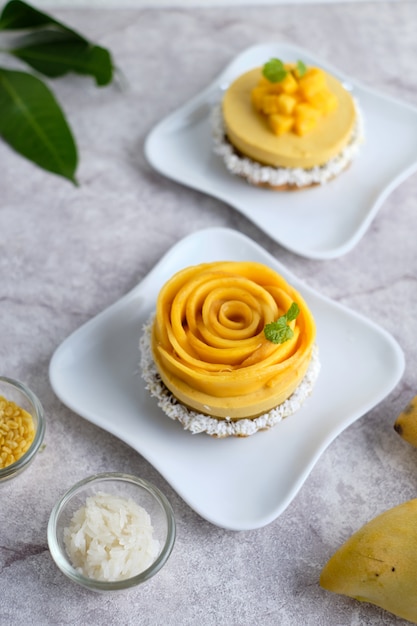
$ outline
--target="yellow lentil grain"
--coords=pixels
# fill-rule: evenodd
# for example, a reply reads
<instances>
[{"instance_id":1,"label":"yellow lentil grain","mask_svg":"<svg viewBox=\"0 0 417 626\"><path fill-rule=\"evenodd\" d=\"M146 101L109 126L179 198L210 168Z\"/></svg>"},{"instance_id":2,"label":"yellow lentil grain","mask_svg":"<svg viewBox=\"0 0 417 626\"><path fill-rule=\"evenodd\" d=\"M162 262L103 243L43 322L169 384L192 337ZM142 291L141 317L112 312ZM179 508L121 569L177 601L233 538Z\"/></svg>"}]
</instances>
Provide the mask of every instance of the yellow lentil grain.
<instances>
[{"instance_id":1,"label":"yellow lentil grain","mask_svg":"<svg viewBox=\"0 0 417 626\"><path fill-rule=\"evenodd\" d=\"M35 430L32 416L23 409L13 402L8 400L0 395L0 469L8 466L17 461L29 448L35 436Z\"/></svg>"}]
</instances>

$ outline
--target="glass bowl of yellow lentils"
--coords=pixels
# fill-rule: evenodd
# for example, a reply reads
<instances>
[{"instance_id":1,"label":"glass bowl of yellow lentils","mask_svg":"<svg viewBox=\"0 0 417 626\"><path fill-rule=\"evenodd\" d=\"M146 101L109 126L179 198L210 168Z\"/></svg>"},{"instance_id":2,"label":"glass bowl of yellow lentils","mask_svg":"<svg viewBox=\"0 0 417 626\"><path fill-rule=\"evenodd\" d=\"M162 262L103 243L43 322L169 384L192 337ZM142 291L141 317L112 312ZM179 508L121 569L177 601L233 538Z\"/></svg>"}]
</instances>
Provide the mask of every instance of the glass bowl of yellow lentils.
<instances>
[{"instance_id":1,"label":"glass bowl of yellow lentils","mask_svg":"<svg viewBox=\"0 0 417 626\"><path fill-rule=\"evenodd\" d=\"M27 468L36 455L43 441L45 429L45 424L43 408L37 397L24 383L8 377L0 376L0 483L15 477Z\"/></svg>"}]
</instances>

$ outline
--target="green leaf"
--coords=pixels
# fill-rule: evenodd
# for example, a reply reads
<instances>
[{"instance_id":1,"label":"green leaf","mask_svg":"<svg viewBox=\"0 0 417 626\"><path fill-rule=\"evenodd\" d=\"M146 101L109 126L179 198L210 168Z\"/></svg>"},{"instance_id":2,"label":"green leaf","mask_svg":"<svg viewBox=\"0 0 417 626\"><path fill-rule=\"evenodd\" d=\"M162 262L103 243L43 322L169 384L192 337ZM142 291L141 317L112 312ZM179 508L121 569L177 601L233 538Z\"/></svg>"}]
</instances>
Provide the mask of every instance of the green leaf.
<instances>
[{"instance_id":1,"label":"green leaf","mask_svg":"<svg viewBox=\"0 0 417 626\"><path fill-rule=\"evenodd\" d=\"M64 75L70 71L84 75L90 75L95 78L97 85L101 86L109 84L113 77L113 67L110 54L106 49L91 44L72 35L72 33L57 31L53 32L47 31L36 33L25 38L20 46L8 50L9 53L20 59L42 74L52 78Z\"/></svg>"},{"instance_id":2,"label":"green leaf","mask_svg":"<svg viewBox=\"0 0 417 626\"><path fill-rule=\"evenodd\" d=\"M75 173L77 165L77 149L70 129L63 113L55 98L46 85L39 79L27 73L0 68L0 134L3 138L13 149L39 166L44 169L64 177L76 184Z\"/></svg>"},{"instance_id":3,"label":"green leaf","mask_svg":"<svg viewBox=\"0 0 417 626\"><path fill-rule=\"evenodd\" d=\"M265 77L272 83L280 82L284 79L287 74L287 70L286 70L282 61L276 58L271 58L264 66L262 72Z\"/></svg>"},{"instance_id":4,"label":"green leaf","mask_svg":"<svg viewBox=\"0 0 417 626\"><path fill-rule=\"evenodd\" d=\"M264 332L266 339L276 344L280 344L285 342L293 337L294 333L290 326L288 326L288 322L295 320L300 311L297 303L293 302L287 312L275 321L265 325Z\"/></svg>"},{"instance_id":5,"label":"green leaf","mask_svg":"<svg viewBox=\"0 0 417 626\"><path fill-rule=\"evenodd\" d=\"M298 59L296 67L298 74L299 78L300 77L304 76L307 71L307 68L303 61L299 60Z\"/></svg>"},{"instance_id":6,"label":"green leaf","mask_svg":"<svg viewBox=\"0 0 417 626\"><path fill-rule=\"evenodd\" d=\"M287 322L295 320L300 312L299 307L297 303L293 302L290 307L285 316Z\"/></svg>"},{"instance_id":7,"label":"green leaf","mask_svg":"<svg viewBox=\"0 0 417 626\"><path fill-rule=\"evenodd\" d=\"M35 28L39 28L43 26L53 26L71 33L76 37L86 42L84 38L75 31L69 28L49 15L38 10L26 3L20 0L12 0L5 5L0 17L0 30L22 30Z\"/></svg>"},{"instance_id":8,"label":"green leaf","mask_svg":"<svg viewBox=\"0 0 417 626\"><path fill-rule=\"evenodd\" d=\"M30 30L35 32L27 37L22 44L7 51L41 73L49 77L61 76L71 71L80 74L93 76L100 87L109 84L113 78L113 65L111 55L107 49L94 45L78 33L47 14L37 10L21 0L11 0L5 7L0 17L0 30Z\"/></svg>"}]
</instances>

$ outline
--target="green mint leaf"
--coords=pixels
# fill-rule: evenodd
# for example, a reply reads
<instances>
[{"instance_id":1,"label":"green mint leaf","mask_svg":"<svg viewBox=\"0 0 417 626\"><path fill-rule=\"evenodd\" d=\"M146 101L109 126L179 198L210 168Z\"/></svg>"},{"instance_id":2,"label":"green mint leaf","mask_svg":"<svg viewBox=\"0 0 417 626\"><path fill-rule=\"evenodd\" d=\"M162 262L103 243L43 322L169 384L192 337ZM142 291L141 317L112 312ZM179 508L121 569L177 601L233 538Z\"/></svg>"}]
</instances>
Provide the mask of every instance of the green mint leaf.
<instances>
[{"instance_id":1,"label":"green mint leaf","mask_svg":"<svg viewBox=\"0 0 417 626\"><path fill-rule=\"evenodd\" d=\"M293 335L293 331L286 323L282 324L278 323L278 319L276 322L272 322L266 325L264 329L264 334L267 340L275 344L281 344L285 342L290 339Z\"/></svg>"},{"instance_id":2,"label":"green mint leaf","mask_svg":"<svg viewBox=\"0 0 417 626\"><path fill-rule=\"evenodd\" d=\"M282 61L276 58L271 58L264 66L262 72L264 76L268 80L273 83L280 82L284 79L288 72L287 72Z\"/></svg>"},{"instance_id":3,"label":"green mint leaf","mask_svg":"<svg viewBox=\"0 0 417 626\"><path fill-rule=\"evenodd\" d=\"M286 314L283 315L275 321L265 325L264 332L266 339L276 344L280 344L285 342L293 337L294 333L290 326L288 326L288 322L295 320L300 311L297 303L293 302Z\"/></svg>"},{"instance_id":4,"label":"green mint leaf","mask_svg":"<svg viewBox=\"0 0 417 626\"><path fill-rule=\"evenodd\" d=\"M304 76L307 71L307 68L303 61L299 60L298 60L296 65L299 77L300 77Z\"/></svg>"},{"instance_id":5,"label":"green mint leaf","mask_svg":"<svg viewBox=\"0 0 417 626\"><path fill-rule=\"evenodd\" d=\"M292 321L296 319L300 311L299 307L297 303L293 302L290 307L285 316L287 322Z\"/></svg>"}]
</instances>

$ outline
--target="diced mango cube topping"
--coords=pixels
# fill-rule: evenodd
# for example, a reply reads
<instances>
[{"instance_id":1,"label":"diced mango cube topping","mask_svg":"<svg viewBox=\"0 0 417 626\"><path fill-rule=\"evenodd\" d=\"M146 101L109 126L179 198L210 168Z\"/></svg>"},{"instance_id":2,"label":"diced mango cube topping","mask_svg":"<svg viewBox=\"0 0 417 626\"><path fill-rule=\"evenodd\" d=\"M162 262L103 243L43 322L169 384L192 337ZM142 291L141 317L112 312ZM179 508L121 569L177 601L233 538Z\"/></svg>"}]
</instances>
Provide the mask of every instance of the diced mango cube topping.
<instances>
[{"instance_id":1,"label":"diced mango cube topping","mask_svg":"<svg viewBox=\"0 0 417 626\"><path fill-rule=\"evenodd\" d=\"M261 77L258 83L251 92L251 100L255 110L267 118L272 131L279 136L289 132L302 136L316 128L320 118L334 111L338 105L337 97L327 88L325 72L321 68L310 67L301 76L296 64L285 64L286 75L278 82L270 82L265 76Z\"/></svg>"},{"instance_id":2,"label":"diced mango cube topping","mask_svg":"<svg viewBox=\"0 0 417 626\"><path fill-rule=\"evenodd\" d=\"M13 402L8 400L0 395L0 468L4 468L18 460L29 448L35 436L35 430L32 416L22 408Z\"/></svg>"},{"instance_id":3,"label":"diced mango cube topping","mask_svg":"<svg viewBox=\"0 0 417 626\"><path fill-rule=\"evenodd\" d=\"M292 130L294 123L294 119L292 116L279 114L274 114L269 116L269 123L272 129L276 135L281 135Z\"/></svg>"}]
</instances>

